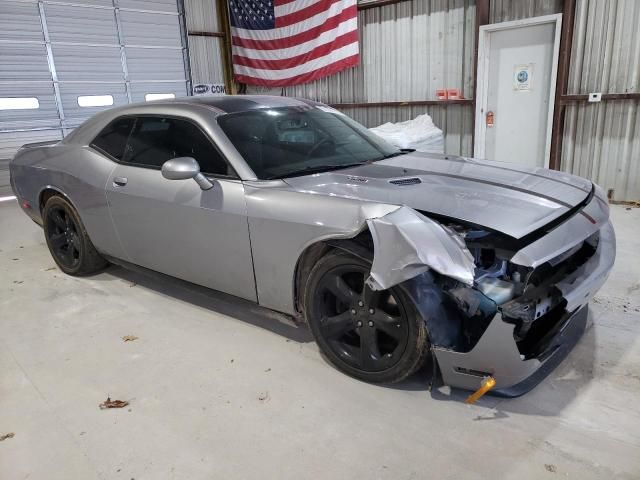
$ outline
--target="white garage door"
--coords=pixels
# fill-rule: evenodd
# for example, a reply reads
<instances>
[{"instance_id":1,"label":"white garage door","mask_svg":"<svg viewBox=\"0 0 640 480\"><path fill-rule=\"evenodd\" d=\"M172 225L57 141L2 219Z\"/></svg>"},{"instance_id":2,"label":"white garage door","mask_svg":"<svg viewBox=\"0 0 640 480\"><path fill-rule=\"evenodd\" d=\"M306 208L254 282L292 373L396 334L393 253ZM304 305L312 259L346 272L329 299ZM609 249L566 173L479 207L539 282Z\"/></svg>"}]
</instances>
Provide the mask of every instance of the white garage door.
<instances>
[{"instance_id":1,"label":"white garage door","mask_svg":"<svg viewBox=\"0 0 640 480\"><path fill-rule=\"evenodd\" d=\"M166 96L185 96L189 90L181 0L94 0L50 1L0 0L0 193L6 193L8 182L7 162L22 144L61 138L96 112L109 107Z\"/></svg>"}]
</instances>

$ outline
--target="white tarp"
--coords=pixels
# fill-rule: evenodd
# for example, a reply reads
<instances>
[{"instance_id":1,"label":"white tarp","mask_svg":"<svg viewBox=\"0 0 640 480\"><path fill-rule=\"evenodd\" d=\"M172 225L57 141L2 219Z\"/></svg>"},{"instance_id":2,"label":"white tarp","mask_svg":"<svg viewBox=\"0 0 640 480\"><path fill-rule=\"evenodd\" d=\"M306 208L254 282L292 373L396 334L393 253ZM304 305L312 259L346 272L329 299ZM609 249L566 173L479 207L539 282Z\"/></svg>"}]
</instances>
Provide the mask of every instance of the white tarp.
<instances>
[{"instance_id":1,"label":"white tarp","mask_svg":"<svg viewBox=\"0 0 640 480\"><path fill-rule=\"evenodd\" d=\"M412 120L398 123L388 123L369 129L373 132L398 148L407 148L414 149L421 152L427 152L444 153L444 138L442 130L435 126L431 118L428 114L423 114Z\"/></svg>"}]
</instances>

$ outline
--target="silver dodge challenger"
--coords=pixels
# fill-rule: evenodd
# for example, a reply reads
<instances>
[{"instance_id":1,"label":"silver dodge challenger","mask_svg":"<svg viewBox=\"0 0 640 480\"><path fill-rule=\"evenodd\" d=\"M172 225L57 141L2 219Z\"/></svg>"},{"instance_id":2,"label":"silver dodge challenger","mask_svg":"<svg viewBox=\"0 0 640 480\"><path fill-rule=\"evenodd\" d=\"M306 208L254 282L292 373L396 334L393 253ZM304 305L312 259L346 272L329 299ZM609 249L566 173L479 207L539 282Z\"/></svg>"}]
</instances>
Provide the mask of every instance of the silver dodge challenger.
<instances>
[{"instance_id":1,"label":"silver dodge challenger","mask_svg":"<svg viewBox=\"0 0 640 480\"><path fill-rule=\"evenodd\" d=\"M110 262L156 271L258 303L262 306L306 320L327 361L349 375L371 382L396 382L410 376L431 356L442 383L466 389L478 389L486 377L494 377L496 394L515 397L531 389L565 357L586 328L588 302L607 278L615 257L615 241L606 195L590 181L564 173L496 162L396 149L342 113L322 104L302 99L262 96L188 97L126 106L98 113L61 141L24 145L10 163L11 184L23 211L42 227L53 258L61 270L70 275L87 275L101 270Z\"/></svg>"}]
</instances>

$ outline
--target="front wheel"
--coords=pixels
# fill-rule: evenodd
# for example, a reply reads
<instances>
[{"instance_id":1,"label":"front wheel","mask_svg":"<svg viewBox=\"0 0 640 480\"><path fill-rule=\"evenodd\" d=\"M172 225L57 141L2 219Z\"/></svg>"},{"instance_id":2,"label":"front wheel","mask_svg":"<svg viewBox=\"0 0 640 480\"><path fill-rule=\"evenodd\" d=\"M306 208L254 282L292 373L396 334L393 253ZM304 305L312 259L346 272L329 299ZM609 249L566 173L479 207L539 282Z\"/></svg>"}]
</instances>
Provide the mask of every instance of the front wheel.
<instances>
[{"instance_id":1,"label":"front wheel","mask_svg":"<svg viewBox=\"0 0 640 480\"><path fill-rule=\"evenodd\" d=\"M52 196L47 201L43 209L44 231L47 244L55 262L62 271L70 275L87 275L103 269L108 263L97 251L91 241L77 213L69 202L61 196Z\"/></svg>"},{"instance_id":2,"label":"front wheel","mask_svg":"<svg viewBox=\"0 0 640 480\"><path fill-rule=\"evenodd\" d=\"M375 383L392 383L405 379L422 365L429 349L429 343L425 324L418 314L411 300L402 287L396 286L384 291L373 291L364 283L370 272L370 263L342 251L333 251L319 260L311 272L305 290L305 314L315 339L321 350L330 362L340 370L356 378Z\"/></svg>"}]
</instances>

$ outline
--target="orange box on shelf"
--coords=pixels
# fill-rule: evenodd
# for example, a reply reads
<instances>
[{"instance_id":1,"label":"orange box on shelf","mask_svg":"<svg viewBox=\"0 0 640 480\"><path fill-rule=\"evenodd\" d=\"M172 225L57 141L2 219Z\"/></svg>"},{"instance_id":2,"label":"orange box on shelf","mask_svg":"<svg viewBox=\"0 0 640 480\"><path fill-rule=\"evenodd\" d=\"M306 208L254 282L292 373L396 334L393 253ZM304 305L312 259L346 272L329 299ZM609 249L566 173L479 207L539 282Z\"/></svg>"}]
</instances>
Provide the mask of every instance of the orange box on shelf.
<instances>
[{"instance_id":1,"label":"orange box on shelf","mask_svg":"<svg viewBox=\"0 0 640 480\"><path fill-rule=\"evenodd\" d=\"M447 98L447 90L445 89L436 89L436 96L438 100L446 100Z\"/></svg>"},{"instance_id":2,"label":"orange box on shelf","mask_svg":"<svg viewBox=\"0 0 640 480\"><path fill-rule=\"evenodd\" d=\"M459 89L455 88L453 88L447 90L447 98L450 100L457 100L462 98L461 94Z\"/></svg>"}]
</instances>

